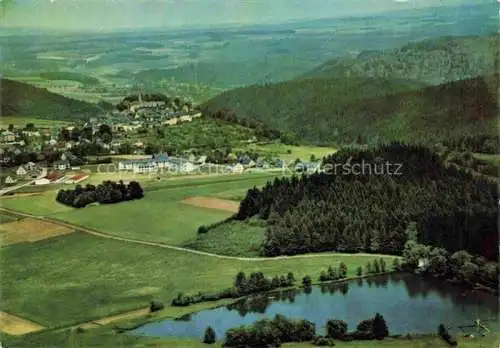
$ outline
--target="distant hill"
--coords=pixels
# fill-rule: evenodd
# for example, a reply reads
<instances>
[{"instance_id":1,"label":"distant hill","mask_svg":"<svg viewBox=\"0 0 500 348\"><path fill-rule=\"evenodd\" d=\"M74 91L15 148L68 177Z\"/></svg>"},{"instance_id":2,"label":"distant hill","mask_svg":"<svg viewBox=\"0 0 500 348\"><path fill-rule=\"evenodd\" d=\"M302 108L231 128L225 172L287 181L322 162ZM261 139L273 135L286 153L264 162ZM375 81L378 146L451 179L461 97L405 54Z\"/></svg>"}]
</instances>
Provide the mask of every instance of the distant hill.
<instances>
[{"instance_id":1,"label":"distant hill","mask_svg":"<svg viewBox=\"0 0 500 348\"><path fill-rule=\"evenodd\" d=\"M476 77L495 73L498 69L498 55L499 35L492 35L483 37L476 36L462 37L447 37L411 43L398 49L379 51L373 51L369 50L361 52L356 58L340 58L331 60L303 75L299 78L318 77L322 78L345 77L363 77L408 79L422 82L433 85Z\"/></svg>"},{"instance_id":2,"label":"distant hill","mask_svg":"<svg viewBox=\"0 0 500 348\"><path fill-rule=\"evenodd\" d=\"M62 71L56 72L44 72L40 73L40 78L47 80L58 80L75 81L85 85L98 85L101 83L99 79L94 77L89 76L78 73Z\"/></svg>"},{"instance_id":3,"label":"distant hill","mask_svg":"<svg viewBox=\"0 0 500 348\"><path fill-rule=\"evenodd\" d=\"M95 105L82 101L68 98L28 84L7 79L1 79L0 85L1 89L1 112L2 116L27 116L45 119L66 120L86 118L97 114L102 110Z\"/></svg>"},{"instance_id":4,"label":"distant hill","mask_svg":"<svg viewBox=\"0 0 500 348\"><path fill-rule=\"evenodd\" d=\"M354 142L372 143L396 140L417 142L433 142L457 136L496 133L496 121L498 101L496 96L498 75L485 77L480 77L434 86L424 86L411 82L369 78L305 79L270 85L241 88L226 92L207 102L203 107L207 113L222 108L232 109L239 118L264 121L272 128L285 132L294 132L306 142L318 144L342 144Z\"/></svg>"}]
</instances>

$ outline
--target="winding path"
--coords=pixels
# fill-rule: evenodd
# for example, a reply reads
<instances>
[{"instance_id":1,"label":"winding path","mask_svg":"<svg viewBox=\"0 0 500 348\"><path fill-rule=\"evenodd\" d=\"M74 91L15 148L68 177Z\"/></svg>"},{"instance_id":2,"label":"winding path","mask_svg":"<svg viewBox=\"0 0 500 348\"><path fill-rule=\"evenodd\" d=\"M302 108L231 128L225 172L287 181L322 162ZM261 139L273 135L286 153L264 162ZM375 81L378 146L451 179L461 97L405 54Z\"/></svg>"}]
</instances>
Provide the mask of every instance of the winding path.
<instances>
[{"instance_id":1,"label":"winding path","mask_svg":"<svg viewBox=\"0 0 500 348\"><path fill-rule=\"evenodd\" d=\"M120 241L142 245L152 246L167 249L189 253L204 256L240 261L277 261L285 259L300 258L327 257L338 255L338 253L327 253L305 254L289 256L267 257L237 257L205 252L187 248L172 245L164 243L139 240L135 239L127 238L109 234L93 229L68 223L63 221L51 218L24 213L0 207L0 210L11 214L53 223L62 226L80 231L95 236ZM389 255L360 253L352 254L346 254L342 253L342 256L355 256L386 257Z\"/></svg>"}]
</instances>

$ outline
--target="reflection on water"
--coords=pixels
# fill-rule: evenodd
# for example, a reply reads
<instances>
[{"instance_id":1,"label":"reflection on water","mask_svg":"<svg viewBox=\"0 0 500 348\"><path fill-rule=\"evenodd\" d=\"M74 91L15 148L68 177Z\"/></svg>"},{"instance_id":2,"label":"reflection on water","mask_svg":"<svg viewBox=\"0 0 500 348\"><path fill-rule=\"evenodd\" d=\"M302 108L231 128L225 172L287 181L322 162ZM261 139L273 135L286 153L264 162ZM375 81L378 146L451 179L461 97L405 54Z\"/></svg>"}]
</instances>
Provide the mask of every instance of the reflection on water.
<instances>
[{"instance_id":1,"label":"reflection on water","mask_svg":"<svg viewBox=\"0 0 500 348\"><path fill-rule=\"evenodd\" d=\"M252 296L225 307L208 310L182 317L181 320L167 320L146 325L133 331L134 334L156 336L189 337L201 337L208 324L214 328L218 337L222 337L228 329L241 325L247 325L264 318L272 318L279 313L291 318L303 318L314 322L318 332L321 332L327 320L332 318L345 320L353 330L359 321L372 317L377 312L383 314L388 324L391 333L396 334L436 332L437 326L441 323L448 325L469 325L477 318L490 321L487 325L492 329L500 329L497 323L490 320L497 319L499 306L498 298L490 294L479 292L467 292L463 289L435 279L425 279L406 274L400 274L355 280L343 283L325 284L298 291L290 290Z\"/></svg>"}]
</instances>

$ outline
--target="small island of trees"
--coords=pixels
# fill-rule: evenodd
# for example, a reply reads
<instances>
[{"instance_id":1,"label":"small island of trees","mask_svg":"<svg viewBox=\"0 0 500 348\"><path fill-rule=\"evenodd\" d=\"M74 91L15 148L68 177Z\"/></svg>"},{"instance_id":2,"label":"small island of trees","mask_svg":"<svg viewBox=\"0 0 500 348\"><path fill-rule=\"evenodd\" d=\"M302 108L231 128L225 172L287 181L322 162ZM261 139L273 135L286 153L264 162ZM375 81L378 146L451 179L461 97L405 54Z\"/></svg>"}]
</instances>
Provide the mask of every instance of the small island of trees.
<instances>
[{"instance_id":1,"label":"small island of trees","mask_svg":"<svg viewBox=\"0 0 500 348\"><path fill-rule=\"evenodd\" d=\"M117 203L130 200L139 199L144 197L143 190L138 182L132 181L126 185L121 180L118 182L108 181L104 181L97 186L88 184L84 187L77 185L74 189L62 190L59 191L56 197L57 202L77 208L82 208L92 203L107 204Z\"/></svg>"}]
</instances>

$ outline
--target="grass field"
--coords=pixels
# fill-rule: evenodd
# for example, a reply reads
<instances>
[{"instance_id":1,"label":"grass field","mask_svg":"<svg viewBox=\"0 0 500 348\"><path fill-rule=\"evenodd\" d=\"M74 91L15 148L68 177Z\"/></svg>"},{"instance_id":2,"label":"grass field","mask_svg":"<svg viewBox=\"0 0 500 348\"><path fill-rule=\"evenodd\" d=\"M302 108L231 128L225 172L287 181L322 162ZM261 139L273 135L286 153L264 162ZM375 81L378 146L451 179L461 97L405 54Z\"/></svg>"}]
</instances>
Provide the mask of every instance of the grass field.
<instances>
[{"instance_id":1,"label":"grass field","mask_svg":"<svg viewBox=\"0 0 500 348\"><path fill-rule=\"evenodd\" d=\"M109 327L102 327L80 334L65 332L50 332L28 335L22 338L7 337L3 339L8 348L24 348L29 347L37 348L44 347L113 348L204 348L212 347L219 348L223 347L220 341L213 345L202 344L200 340L148 338L114 333ZM449 348L448 344L435 335L426 335L407 339L386 339L382 341L366 341L344 342L336 341L336 347L345 348ZM488 336L472 339L458 337L458 347L465 348L497 348L500 341L499 334L492 334ZM314 346L308 343L288 343L281 346L285 348L309 348Z\"/></svg>"},{"instance_id":2,"label":"grass field","mask_svg":"<svg viewBox=\"0 0 500 348\"><path fill-rule=\"evenodd\" d=\"M2 304L5 311L47 326L78 323L146 306L151 299L158 299L168 304L178 292L194 293L200 291L215 291L231 286L235 275L241 270L247 272L260 271L269 276L285 274L291 270L299 280L306 275L317 277L320 270L341 261L347 263L351 277L358 266L363 266L376 256L353 255L325 255L310 258L305 263L303 258L250 261L231 260L148 246L100 238L79 232L31 243L12 245L2 249ZM391 264L391 257L387 257L387 263Z\"/></svg>"},{"instance_id":3,"label":"grass field","mask_svg":"<svg viewBox=\"0 0 500 348\"><path fill-rule=\"evenodd\" d=\"M29 218L25 218L6 223L0 224L0 238L2 247L7 245L26 242L32 242L57 236L67 234L73 232L73 230L69 228L51 223L47 221L42 221Z\"/></svg>"},{"instance_id":4,"label":"grass field","mask_svg":"<svg viewBox=\"0 0 500 348\"><path fill-rule=\"evenodd\" d=\"M150 186L145 192L145 197L139 200L111 205L94 206L81 209L61 208L54 200L54 195L50 198L27 197L26 204L35 205L29 199L35 201L39 199L43 201L36 205L36 209L42 205L46 205L51 217L77 225L96 229L107 233L129 238L179 245L184 244L196 238L197 230L200 225L208 225L225 219L231 216L232 212L189 205L182 202L186 197L205 196L210 196L219 192L243 187L247 189L253 186L262 186L268 181L268 177L237 176L232 178L236 181L228 181L218 182L214 179L195 180L164 181L164 185Z\"/></svg>"},{"instance_id":5,"label":"grass field","mask_svg":"<svg viewBox=\"0 0 500 348\"><path fill-rule=\"evenodd\" d=\"M35 117L13 116L1 116L1 127L7 128L9 124L13 124L16 127L24 128L28 123L32 123L38 128L47 128L58 127L66 125L70 125L70 123L64 121L45 119L39 119Z\"/></svg>"},{"instance_id":6,"label":"grass field","mask_svg":"<svg viewBox=\"0 0 500 348\"><path fill-rule=\"evenodd\" d=\"M474 157L478 158L478 159L487 161L497 165L500 165L500 154L490 154L474 153Z\"/></svg>"},{"instance_id":7,"label":"grass field","mask_svg":"<svg viewBox=\"0 0 500 348\"><path fill-rule=\"evenodd\" d=\"M278 157L288 162L292 162L298 158L305 161L309 161L312 154L317 158L321 158L337 151L337 149L330 147L302 146L296 146L286 145L279 143L275 143L271 144L261 145L251 144L245 148L234 149L242 151L249 150L254 151L264 156L267 155Z\"/></svg>"},{"instance_id":8,"label":"grass field","mask_svg":"<svg viewBox=\"0 0 500 348\"><path fill-rule=\"evenodd\" d=\"M10 222L17 221L19 218L15 216L9 214L1 213L0 214L0 224L8 223Z\"/></svg>"},{"instance_id":9,"label":"grass field","mask_svg":"<svg viewBox=\"0 0 500 348\"><path fill-rule=\"evenodd\" d=\"M253 257L258 256L261 243L263 242L265 228L263 222L254 218L245 222L233 221L223 224L211 229L206 234L198 234L195 240L184 245L184 247L190 248L211 253L233 256L246 257Z\"/></svg>"}]
</instances>

